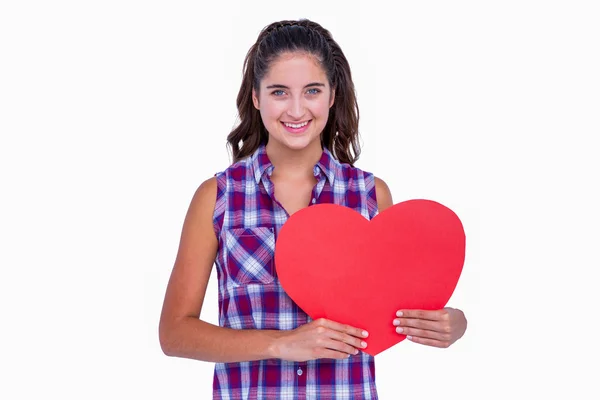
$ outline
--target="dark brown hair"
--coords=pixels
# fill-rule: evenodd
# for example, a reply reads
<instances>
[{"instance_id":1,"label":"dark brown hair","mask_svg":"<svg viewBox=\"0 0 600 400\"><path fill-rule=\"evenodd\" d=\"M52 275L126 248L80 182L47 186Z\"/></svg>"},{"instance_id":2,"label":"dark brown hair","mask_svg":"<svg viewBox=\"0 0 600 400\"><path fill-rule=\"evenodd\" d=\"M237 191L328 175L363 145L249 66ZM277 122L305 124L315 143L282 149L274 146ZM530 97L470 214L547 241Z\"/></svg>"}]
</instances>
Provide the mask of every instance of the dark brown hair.
<instances>
[{"instance_id":1,"label":"dark brown hair","mask_svg":"<svg viewBox=\"0 0 600 400\"><path fill-rule=\"evenodd\" d=\"M319 24L306 19L295 21L287 20L273 23L263 29L259 35L256 42L247 53L244 63L243 79L237 98L237 105L240 121L239 125L228 135L227 141L233 155L234 162L253 154L258 147L268 142L268 133L262 121L259 110L254 107L252 99L252 88L258 92L260 83L268 71L271 64L281 53L296 52L306 52L316 57L328 77L329 85L335 92L334 104L330 109L327 123L321 135L322 146L328 149L340 162L354 165L360 154L360 147L358 131L359 112L349 64L340 47L333 39L330 33Z\"/></svg>"}]
</instances>

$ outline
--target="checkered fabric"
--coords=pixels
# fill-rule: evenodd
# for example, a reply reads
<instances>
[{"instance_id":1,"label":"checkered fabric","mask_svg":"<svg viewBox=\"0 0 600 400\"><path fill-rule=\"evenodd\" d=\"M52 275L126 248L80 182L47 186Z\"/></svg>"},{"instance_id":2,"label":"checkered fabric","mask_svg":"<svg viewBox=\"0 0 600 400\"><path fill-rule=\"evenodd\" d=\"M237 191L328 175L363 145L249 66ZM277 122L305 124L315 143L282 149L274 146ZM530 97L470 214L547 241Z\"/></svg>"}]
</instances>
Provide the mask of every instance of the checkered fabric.
<instances>
[{"instance_id":1,"label":"checkered fabric","mask_svg":"<svg viewBox=\"0 0 600 400\"><path fill-rule=\"evenodd\" d=\"M273 183L270 178L274 168L267 155L265 147L261 146L253 155L234 164L224 171L217 174L218 192L213 221L219 245L216 261L219 290L219 326L235 329L257 329L290 330L312 321L310 317L298 307L284 291L278 280L274 263L275 242L279 231L288 218L287 211L275 200ZM276 359L248 362L216 363L213 387L213 399L354 399L377 399L374 358L366 353L360 352L344 360L321 359L305 362L292 362ZM311 204L332 203L350 207L370 220L377 214L374 175L338 162L326 148L313 171L317 182L312 192Z\"/></svg>"}]
</instances>

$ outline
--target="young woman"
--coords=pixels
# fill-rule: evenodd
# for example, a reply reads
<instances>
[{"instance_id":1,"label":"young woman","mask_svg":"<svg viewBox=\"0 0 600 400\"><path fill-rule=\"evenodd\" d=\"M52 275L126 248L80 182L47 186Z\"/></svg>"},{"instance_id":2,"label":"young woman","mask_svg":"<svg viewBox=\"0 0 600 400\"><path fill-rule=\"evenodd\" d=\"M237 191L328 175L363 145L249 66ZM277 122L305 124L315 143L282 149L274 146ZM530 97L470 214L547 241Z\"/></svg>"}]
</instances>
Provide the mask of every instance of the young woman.
<instances>
[{"instance_id":1,"label":"young woman","mask_svg":"<svg viewBox=\"0 0 600 400\"><path fill-rule=\"evenodd\" d=\"M330 320L311 320L286 294L279 283L273 259L276 238L282 226L293 213L312 204L333 203L353 208L369 219L393 204L389 189L382 180L353 166L360 153L358 138L358 109L349 65L342 51L329 32L314 21L278 21L265 28L246 56L244 76L237 102L241 123L227 137L235 160L233 165L200 185L191 202L183 227L179 249L166 293L159 328L162 349L167 355L215 362L213 393L214 399L289 399L312 398L339 399L376 399L374 357L362 352L368 332ZM466 328L466 319L460 310L447 308L442 310L400 310L392 324L412 341L430 346L447 347L462 336ZM219 287L219 327L199 319L212 264L216 264Z\"/></svg>"}]
</instances>

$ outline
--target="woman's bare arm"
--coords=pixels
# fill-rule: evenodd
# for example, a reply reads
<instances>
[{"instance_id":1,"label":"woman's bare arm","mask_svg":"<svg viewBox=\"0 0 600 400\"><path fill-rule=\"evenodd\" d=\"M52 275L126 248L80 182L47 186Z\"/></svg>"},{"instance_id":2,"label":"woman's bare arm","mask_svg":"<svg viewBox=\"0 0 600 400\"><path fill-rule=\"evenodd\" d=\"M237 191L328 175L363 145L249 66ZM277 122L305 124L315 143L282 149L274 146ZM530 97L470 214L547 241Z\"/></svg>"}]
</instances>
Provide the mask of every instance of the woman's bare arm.
<instances>
[{"instance_id":1,"label":"woman's bare arm","mask_svg":"<svg viewBox=\"0 0 600 400\"><path fill-rule=\"evenodd\" d=\"M199 319L207 286L218 248L218 241L214 232L212 219L215 205L217 190L216 178L212 178L203 183L196 192L192 200L184 222L179 249L167 288L160 321L159 332L160 343L165 355L215 362L237 362L275 358L297 361L303 361L320 358L342 359L356 353L367 344L362 341L365 336L361 329L324 319L318 319L293 330L282 331L274 330L237 330L215 326Z\"/></svg>"},{"instance_id":2,"label":"woman's bare arm","mask_svg":"<svg viewBox=\"0 0 600 400\"><path fill-rule=\"evenodd\" d=\"M270 358L274 357L272 346L275 339L280 336L278 331L260 330L237 330L216 326L199 319L207 286L218 248L218 243L213 227L212 219L215 205L217 190L216 178L211 178L200 185L193 197L184 222L177 256L166 291L159 327L159 338L162 349L165 355L215 362L237 362Z\"/></svg>"}]
</instances>

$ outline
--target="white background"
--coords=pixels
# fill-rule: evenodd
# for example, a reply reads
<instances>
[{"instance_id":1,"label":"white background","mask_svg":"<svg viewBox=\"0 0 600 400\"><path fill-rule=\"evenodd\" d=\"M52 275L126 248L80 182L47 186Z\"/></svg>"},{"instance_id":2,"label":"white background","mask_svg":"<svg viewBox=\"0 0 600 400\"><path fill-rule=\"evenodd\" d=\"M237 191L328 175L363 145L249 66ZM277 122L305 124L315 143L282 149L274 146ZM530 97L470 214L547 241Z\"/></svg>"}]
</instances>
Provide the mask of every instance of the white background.
<instances>
[{"instance_id":1,"label":"white background","mask_svg":"<svg viewBox=\"0 0 600 400\"><path fill-rule=\"evenodd\" d=\"M465 337L444 351L404 342L376 357L377 383L381 399L597 398L598 320L599 217L598 205L600 110L600 12L594 1L559 1L281 2L111 1L12 1L0 4L0 277L2 398L122 399L139 398L211 398L213 364L164 356L158 342L157 325L165 289L176 254L183 218L196 187L229 164L225 138L236 122L235 98L240 84L243 58L262 28L275 20L309 17L330 30L350 61L358 94L363 154L357 166L386 180L396 202L416 198L434 199L453 209L463 221L467 237L467 257L460 283L448 305L464 310L470 323ZM213 274L201 318L217 322L217 289Z\"/></svg>"}]
</instances>

